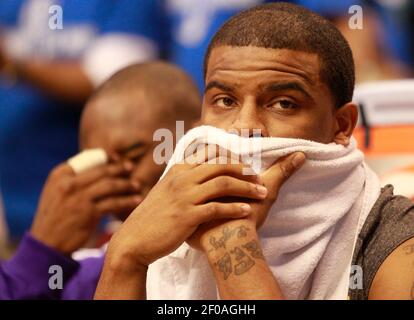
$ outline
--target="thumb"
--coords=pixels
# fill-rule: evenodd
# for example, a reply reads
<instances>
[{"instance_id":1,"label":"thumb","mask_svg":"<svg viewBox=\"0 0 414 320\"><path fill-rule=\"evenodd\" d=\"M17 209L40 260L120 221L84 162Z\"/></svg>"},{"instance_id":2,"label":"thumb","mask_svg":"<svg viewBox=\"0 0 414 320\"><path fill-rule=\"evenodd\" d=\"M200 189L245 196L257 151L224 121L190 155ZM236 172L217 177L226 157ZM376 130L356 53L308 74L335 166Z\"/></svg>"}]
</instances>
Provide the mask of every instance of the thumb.
<instances>
[{"instance_id":1,"label":"thumb","mask_svg":"<svg viewBox=\"0 0 414 320\"><path fill-rule=\"evenodd\" d=\"M295 172L305 163L306 157L303 152L296 152L279 159L269 168L261 174L262 181L268 190L270 198L274 198L283 183Z\"/></svg>"}]
</instances>

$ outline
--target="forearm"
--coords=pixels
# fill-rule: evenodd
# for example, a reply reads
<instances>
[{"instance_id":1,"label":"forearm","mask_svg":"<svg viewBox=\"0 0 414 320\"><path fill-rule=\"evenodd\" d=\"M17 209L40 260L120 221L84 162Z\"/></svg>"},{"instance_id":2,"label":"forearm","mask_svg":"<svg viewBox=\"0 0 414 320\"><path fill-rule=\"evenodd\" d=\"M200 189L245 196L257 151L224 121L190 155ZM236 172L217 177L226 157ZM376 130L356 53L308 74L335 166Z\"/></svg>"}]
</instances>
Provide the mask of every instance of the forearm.
<instances>
[{"instance_id":1,"label":"forearm","mask_svg":"<svg viewBox=\"0 0 414 320\"><path fill-rule=\"evenodd\" d=\"M101 276L99 280L95 294L94 299L99 300L146 300L146 286L147 266L133 264L129 262L128 258L123 258L122 255L114 255L108 251Z\"/></svg>"},{"instance_id":2,"label":"forearm","mask_svg":"<svg viewBox=\"0 0 414 320\"><path fill-rule=\"evenodd\" d=\"M235 220L226 223L215 228L206 233L201 240L202 245L214 274L219 291L220 297L224 299L283 299L281 291L263 255L258 236L254 224L246 220Z\"/></svg>"},{"instance_id":3,"label":"forearm","mask_svg":"<svg viewBox=\"0 0 414 320\"><path fill-rule=\"evenodd\" d=\"M56 98L72 102L82 103L86 100L93 90L92 84L82 69L79 63L75 62L64 62L42 61L30 61L14 62L17 75L17 77L25 81L29 82L36 87L48 94Z\"/></svg>"}]
</instances>

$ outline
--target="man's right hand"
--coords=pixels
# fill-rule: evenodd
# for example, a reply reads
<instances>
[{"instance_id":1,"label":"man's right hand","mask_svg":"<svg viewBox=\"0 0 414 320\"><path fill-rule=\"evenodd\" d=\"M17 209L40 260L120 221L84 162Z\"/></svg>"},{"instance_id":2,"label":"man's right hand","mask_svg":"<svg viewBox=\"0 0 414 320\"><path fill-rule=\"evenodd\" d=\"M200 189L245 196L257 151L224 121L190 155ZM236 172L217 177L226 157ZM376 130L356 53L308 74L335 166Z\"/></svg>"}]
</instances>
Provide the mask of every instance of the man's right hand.
<instances>
[{"instance_id":1,"label":"man's right hand","mask_svg":"<svg viewBox=\"0 0 414 320\"><path fill-rule=\"evenodd\" d=\"M107 214L122 214L129 213L143 200L138 194L139 186L130 181L130 173L132 169L132 164L127 163L107 164L96 167L76 175L67 163L58 166L51 172L47 180L42 193L35 218L30 231L32 236L43 243L67 255L82 247L92 234L102 217Z\"/></svg>"},{"instance_id":2,"label":"man's right hand","mask_svg":"<svg viewBox=\"0 0 414 320\"><path fill-rule=\"evenodd\" d=\"M220 202L216 199L226 196L254 199L263 199L267 192L260 192L262 186L257 184L257 176L249 176L243 175L243 165L239 164L218 165L206 164L178 164L171 168L164 178L157 183L149 193L143 202L135 209L114 235L110 241L106 255L104 267L95 295L95 299L145 299L145 283L147 266L156 260L170 253L180 246L197 228L200 224L214 220L246 218L251 212L251 208L247 203L234 201L227 203Z\"/></svg>"},{"instance_id":3,"label":"man's right hand","mask_svg":"<svg viewBox=\"0 0 414 320\"><path fill-rule=\"evenodd\" d=\"M127 260L130 266L138 265L147 266L159 258L169 254L183 243L197 228L200 224L214 220L246 217L251 211L250 205L242 201L225 203L216 200L222 197L236 197L260 200L266 197L266 189L257 183L257 176L252 175L248 176L243 175L243 164L178 164L173 167L162 180L157 183L144 200L131 214L111 240L107 256L112 261L121 261L124 268Z\"/></svg>"}]
</instances>

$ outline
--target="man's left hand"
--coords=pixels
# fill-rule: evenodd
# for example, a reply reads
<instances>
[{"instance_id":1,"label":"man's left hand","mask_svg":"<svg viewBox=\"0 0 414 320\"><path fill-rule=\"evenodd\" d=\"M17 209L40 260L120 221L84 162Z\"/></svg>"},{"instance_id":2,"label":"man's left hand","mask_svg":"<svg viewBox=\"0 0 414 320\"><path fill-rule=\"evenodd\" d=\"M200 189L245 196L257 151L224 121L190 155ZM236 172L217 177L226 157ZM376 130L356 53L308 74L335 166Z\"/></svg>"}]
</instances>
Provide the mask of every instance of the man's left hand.
<instances>
[{"instance_id":1,"label":"man's left hand","mask_svg":"<svg viewBox=\"0 0 414 320\"><path fill-rule=\"evenodd\" d=\"M254 200L249 202L252 209L252 214L243 219L250 225L255 226L257 230L264 222L272 205L277 199L279 191L282 186L305 162L305 155L301 152L296 152L280 159L274 164L260 175L258 176L259 180L267 189L267 195L265 199L261 200ZM208 250L209 247L209 243L208 239L213 235L220 234L226 225L235 221L233 220L220 221L215 221L201 225L192 235L187 241L192 247L203 250Z\"/></svg>"}]
</instances>

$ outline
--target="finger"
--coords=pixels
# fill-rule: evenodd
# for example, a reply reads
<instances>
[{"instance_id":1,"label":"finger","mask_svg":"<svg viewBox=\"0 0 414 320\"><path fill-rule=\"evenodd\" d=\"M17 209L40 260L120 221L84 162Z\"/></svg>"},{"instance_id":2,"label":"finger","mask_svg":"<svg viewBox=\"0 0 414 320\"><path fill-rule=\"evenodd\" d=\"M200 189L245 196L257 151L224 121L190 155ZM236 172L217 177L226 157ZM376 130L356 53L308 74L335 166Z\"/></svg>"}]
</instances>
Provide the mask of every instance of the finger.
<instances>
[{"instance_id":1,"label":"finger","mask_svg":"<svg viewBox=\"0 0 414 320\"><path fill-rule=\"evenodd\" d=\"M296 152L294 153L277 160L278 161L274 164L261 175L262 181L269 191L269 197L272 198L276 196L278 191L283 183L287 180L305 163L306 157L304 153L300 152Z\"/></svg>"},{"instance_id":2,"label":"finger","mask_svg":"<svg viewBox=\"0 0 414 320\"><path fill-rule=\"evenodd\" d=\"M209 203L202 205L196 207L196 212L192 217L194 220L195 225L196 225L218 219L235 219L247 217L250 214L252 210L250 205L246 203L227 203L213 202L209 202Z\"/></svg>"},{"instance_id":3,"label":"finger","mask_svg":"<svg viewBox=\"0 0 414 320\"><path fill-rule=\"evenodd\" d=\"M215 156L217 153L217 145L199 143L196 141L188 146L185 151L184 154L184 162L192 165L195 166L199 164L203 163L211 157Z\"/></svg>"},{"instance_id":4,"label":"finger","mask_svg":"<svg viewBox=\"0 0 414 320\"><path fill-rule=\"evenodd\" d=\"M138 183L125 178L117 178L107 177L99 180L95 183L90 185L84 192L92 199L97 199L110 196L122 194L133 193L137 194L140 189L140 187Z\"/></svg>"},{"instance_id":5,"label":"finger","mask_svg":"<svg viewBox=\"0 0 414 320\"><path fill-rule=\"evenodd\" d=\"M252 172L246 169L250 169L245 165L240 163L238 164L211 164L205 163L193 169L192 172L196 178L195 177L195 182L200 183L200 184L219 176L226 175L230 176L255 183L261 183L260 176L256 174L252 174Z\"/></svg>"},{"instance_id":6,"label":"finger","mask_svg":"<svg viewBox=\"0 0 414 320\"><path fill-rule=\"evenodd\" d=\"M81 173L76 176L75 181L77 186L82 187L87 186L91 184L104 177L109 177L126 176L130 174L133 168L132 164L128 162L122 163L114 163L102 165L96 167Z\"/></svg>"},{"instance_id":7,"label":"finger","mask_svg":"<svg viewBox=\"0 0 414 320\"><path fill-rule=\"evenodd\" d=\"M240 156L233 153L229 150L217 145L213 144L195 144L194 146L190 145L185 152L185 163L191 164L195 166L205 163L211 163L215 164L217 163L224 164L233 163L231 164L240 163Z\"/></svg>"},{"instance_id":8,"label":"finger","mask_svg":"<svg viewBox=\"0 0 414 320\"><path fill-rule=\"evenodd\" d=\"M233 177L227 176L219 176L200 185L194 188L194 197L195 203L201 203L218 198L223 197L242 197L252 199L258 199L260 200L266 198L267 194L267 190L264 186L257 184L238 179Z\"/></svg>"},{"instance_id":9,"label":"finger","mask_svg":"<svg viewBox=\"0 0 414 320\"><path fill-rule=\"evenodd\" d=\"M66 163L62 163L54 168L51 172L50 175L50 177L54 178L59 179L65 176L70 176L74 177L76 175L71 167L71 166Z\"/></svg>"},{"instance_id":10,"label":"finger","mask_svg":"<svg viewBox=\"0 0 414 320\"><path fill-rule=\"evenodd\" d=\"M132 212L144 199L140 196L119 196L117 197L106 198L96 202L96 210L99 215L112 214L123 214L127 212Z\"/></svg>"}]
</instances>

